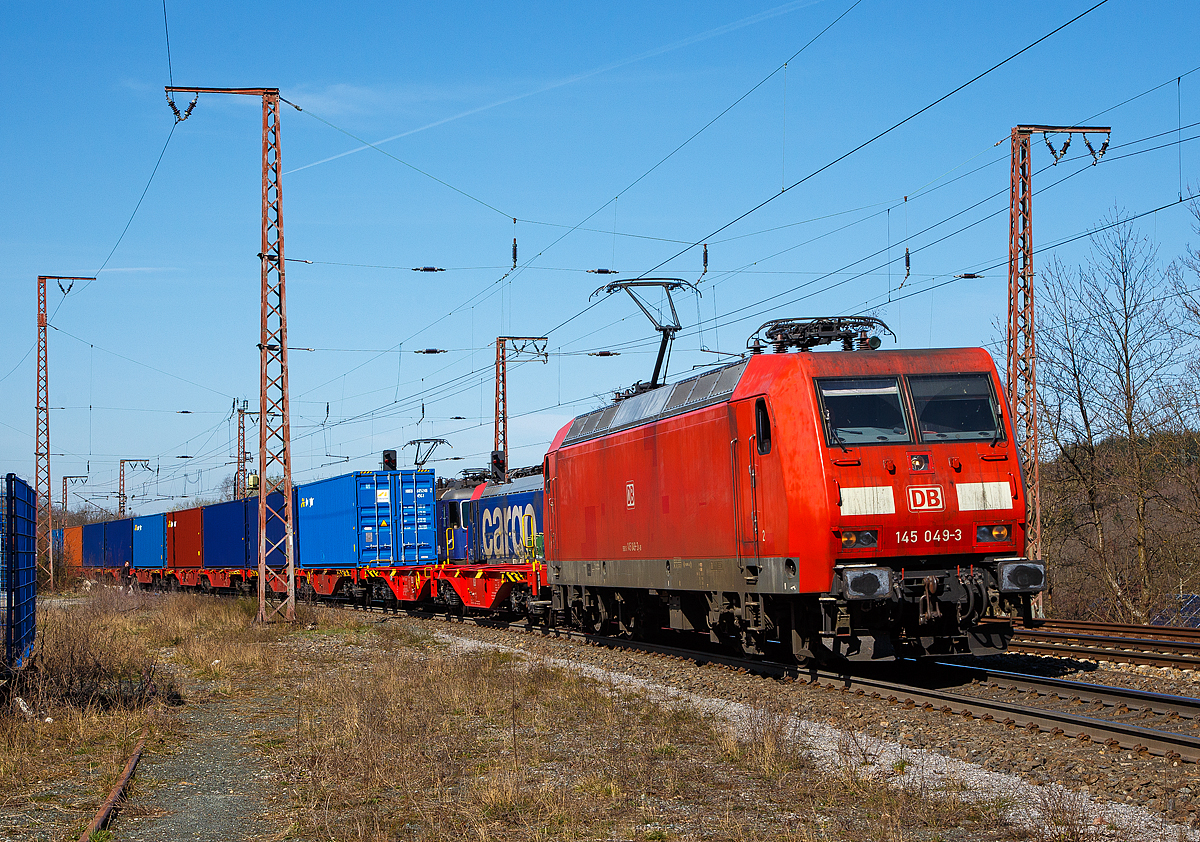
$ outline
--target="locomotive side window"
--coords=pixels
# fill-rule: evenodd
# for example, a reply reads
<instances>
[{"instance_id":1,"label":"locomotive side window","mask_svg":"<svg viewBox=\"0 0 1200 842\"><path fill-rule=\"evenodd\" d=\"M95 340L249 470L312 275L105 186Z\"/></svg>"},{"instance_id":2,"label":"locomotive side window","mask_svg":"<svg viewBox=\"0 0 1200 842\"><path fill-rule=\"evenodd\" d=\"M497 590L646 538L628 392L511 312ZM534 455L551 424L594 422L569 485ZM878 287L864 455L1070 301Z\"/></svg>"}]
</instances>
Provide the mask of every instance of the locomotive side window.
<instances>
[{"instance_id":1,"label":"locomotive side window","mask_svg":"<svg viewBox=\"0 0 1200 842\"><path fill-rule=\"evenodd\" d=\"M760 398L755 403L755 418L757 449L760 455L769 454L771 449L771 422L764 399Z\"/></svg>"},{"instance_id":2,"label":"locomotive side window","mask_svg":"<svg viewBox=\"0 0 1200 842\"><path fill-rule=\"evenodd\" d=\"M1003 430L999 423L1000 415L989 377L986 373L943 376L910 376L908 380L922 440L928 442L959 440L989 440L1003 437Z\"/></svg>"},{"instance_id":3,"label":"locomotive side window","mask_svg":"<svg viewBox=\"0 0 1200 842\"><path fill-rule=\"evenodd\" d=\"M817 385L828 444L832 446L892 442L908 442L912 440L905 415L897 377L883 378L818 379Z\"/></svg>"}]
</instances>

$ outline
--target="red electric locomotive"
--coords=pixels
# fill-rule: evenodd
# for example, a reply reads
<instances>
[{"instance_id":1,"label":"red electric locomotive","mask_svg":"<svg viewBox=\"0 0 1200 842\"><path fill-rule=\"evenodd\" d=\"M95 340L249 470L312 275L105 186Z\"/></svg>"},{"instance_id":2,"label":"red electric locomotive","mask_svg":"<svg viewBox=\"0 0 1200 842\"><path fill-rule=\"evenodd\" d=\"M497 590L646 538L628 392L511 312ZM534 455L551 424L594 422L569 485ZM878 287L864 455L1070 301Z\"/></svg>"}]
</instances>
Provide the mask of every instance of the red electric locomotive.
<instances>
[{"instance_id":1,"label":"red electric locomotive","mask_svg":"<svg viewBox=\"0 0 1200 842\"><path fill-rule=\"evenodd\" d=\"M868 332L887 327L868 317L768 322L751 338L749 358L674 384L646 390L578 418L558 433L545 459L548 583L559 618L595 630L638 635L664 628L696 631L754 654L822 660L965 654L1003 650L1012 631L1007 619L1044 586L1043 564L1025 558L1025 490L1008 411L991 357L982 349L878 351L879 339ZM841 342L842 351L805 353L828 342Z\"/></svg>"}]
</instances>

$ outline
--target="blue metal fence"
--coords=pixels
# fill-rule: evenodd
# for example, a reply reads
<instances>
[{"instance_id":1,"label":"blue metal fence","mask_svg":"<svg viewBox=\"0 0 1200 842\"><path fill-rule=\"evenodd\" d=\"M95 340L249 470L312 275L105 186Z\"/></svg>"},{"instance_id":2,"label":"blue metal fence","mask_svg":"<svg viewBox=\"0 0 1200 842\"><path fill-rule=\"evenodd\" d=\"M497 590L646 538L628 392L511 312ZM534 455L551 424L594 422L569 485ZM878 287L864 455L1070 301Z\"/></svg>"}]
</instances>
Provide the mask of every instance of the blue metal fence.
<instances>
[{"instance_id":1,"label":"blue metal fence","mask_svg":"<svg viewBox=\"0 0 1200 842\"><path fill-rule=\"evenodd\" d=\"M3 520L0 524L0 577L3 589L5 644L5 665L10 669L18 669L25 665L33 650L36 634L36 506L36 495L29 485L10 472L5 478Z\"/></svg>"}]
</instances>

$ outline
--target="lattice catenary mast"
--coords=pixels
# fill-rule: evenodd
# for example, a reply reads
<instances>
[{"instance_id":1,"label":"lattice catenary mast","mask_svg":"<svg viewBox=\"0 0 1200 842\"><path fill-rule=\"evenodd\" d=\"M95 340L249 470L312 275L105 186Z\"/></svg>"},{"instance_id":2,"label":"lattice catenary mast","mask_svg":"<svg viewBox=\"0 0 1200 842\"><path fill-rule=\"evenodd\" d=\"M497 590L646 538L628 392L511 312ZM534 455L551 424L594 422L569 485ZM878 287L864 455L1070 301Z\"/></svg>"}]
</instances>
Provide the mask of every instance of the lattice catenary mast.
<instances>
[{"instance_id":1,"label":"lattice catenary mast","mask_svg":"<svg viewBox=\"0 0 1200 842\"><path fill-rule=\"evenodd\" d=\"M1030 492L1027 496L1027 554L1033 558L1041 559L1041 541L1038 428L1036 386L1036 361L1033 274L1031 156L1030 139L1033 134L1066 133L1067 139L1057 151L1046 137L1046 143L1056 162L1066 153L1072 134L1081 134L1095 164L1109 146L1107 137L1099 150L1093 149L1086 134L1110 134L1110 127L1022 125L1013 128L1011 135L1011 158L1009 292L1007 330L1007 383L1009 404L1013 415L1015 437Z\"/></svg>"},{"instance_id":2,"label":"lattice catenary mast","mask_svg":"<svg viewBox=\"0 0 1200 842\"><path fill-rule=\"evenodd\" d=\"M185 119L191 108L181 117L170 98L171 92L232 94L258 96L262 98L262 220L260 261L261 286L259 449L259 474L258 622L264 623L279 612L290 622L295 619L294 517L292 499L284 243L282 209L279 105L282 100L276 88L228 88L166 87L169 102L178 119ZM286 578L286 599L268 613L266 595L268 584ZM273 505L269 501L271 493L280 491L283 502ZM279 540L269 539L269 534L280 534Z\"/></svg>"},{"instance_id":3,"label":"lattice catenary mast","mask_svg":"<svg viewBox=\"0 0 1200 842\"><path fill-rule=\"evenodd\" d=\"M37 276L38 318L38 340L35 457L35 489L37 496L36 548L38 566L46 573L49 587L54 588L54 572L53 549L51 538L52 528L52 495L50 461L50 438L48 385L46 280L65 281L72 283L77 280L96 280L91 278L60 276Z\"/></svg>"},{"instance_id":4,"label":"lattice catenary mast","mask_svg":"<svg viewBox=\"0 0 1200 842\"><path fill-rule=\"evenodd\" d=\"M88 478L86 475L76 475L72 476L63 476L62 479L63 486L62 491L61 506L64 516L68 509L68 481L86 482Z\"/></svg>"},{"instance_id":5,"label":"lattice catenary mast","mask_svg":"<svg viewBox=\"0 0 1200 842\"><path fill-rule=\"evenodd\" d=\"M508 349L511 343L513 356L529 353L542 358L544 363L549 361L546 349L547 337L524 337L502 336L497 338L496 362L495 368L496 404L494 445L492 456L493 473L498 474L497 479L501 482L507 482L508 474L507 430L507 391L506 382Z\"/></svg>"},{"instance_id":6,"label":"lattice catenary mast","mask_svg":"<svg viewBox=\"0 0 1200 842\"><path fill-rule=\"evenodd\" d=\"M244 400L242 406L237 408L238 418L237 469L235 476L235 499L244 499L247 494L247 478L245 436L246 403Z\"/></svg>"},{"instance_id":7,"label":"lattice catenary mast","mask_svg":"<svg viewBox=\"0 0 1200 842\"><path fill-rule=\"evenodd\" d=\"M125 466L128 464L135 466L140 466L150 471L149 461L145 459L120 459L119 471L118 517L122 519L125 515L127 498L125 492Z\"/></svg>"}]
</instances>

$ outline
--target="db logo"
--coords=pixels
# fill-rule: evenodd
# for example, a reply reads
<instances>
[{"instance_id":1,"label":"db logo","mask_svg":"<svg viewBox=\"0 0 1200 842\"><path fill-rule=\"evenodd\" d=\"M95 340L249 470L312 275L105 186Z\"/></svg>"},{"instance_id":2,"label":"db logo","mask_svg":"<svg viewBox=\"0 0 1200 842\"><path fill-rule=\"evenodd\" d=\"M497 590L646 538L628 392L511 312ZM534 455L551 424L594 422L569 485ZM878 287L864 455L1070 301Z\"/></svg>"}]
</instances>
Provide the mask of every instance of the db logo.
<instances>
[{"instance_id":1,"label":"db logo","mask_svg":"<svg viewBox=\"0 0 1200 842\"><path fill-rule=\"evenodd\" d=\"M634 508L635 504L634 482L627 482L626 487L626 500L627 508Z\"/></svg>"},{"instance_id":2,"label":"db logo","mask_svg":"<svg viewBox=\"0 0 1200 842\"><path fill-rule=\"evenodd\" d=\"M908 507L911 512L944 510L944 498L941 486L909 486L907 490Z\"/></svg>"}]
</instances>

